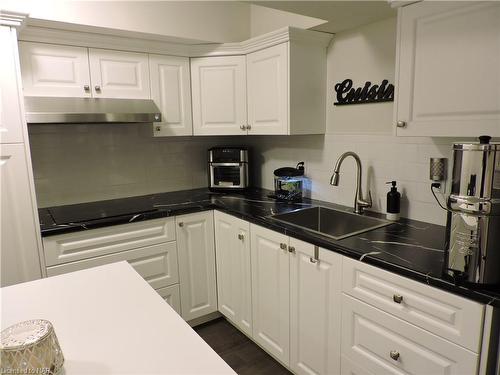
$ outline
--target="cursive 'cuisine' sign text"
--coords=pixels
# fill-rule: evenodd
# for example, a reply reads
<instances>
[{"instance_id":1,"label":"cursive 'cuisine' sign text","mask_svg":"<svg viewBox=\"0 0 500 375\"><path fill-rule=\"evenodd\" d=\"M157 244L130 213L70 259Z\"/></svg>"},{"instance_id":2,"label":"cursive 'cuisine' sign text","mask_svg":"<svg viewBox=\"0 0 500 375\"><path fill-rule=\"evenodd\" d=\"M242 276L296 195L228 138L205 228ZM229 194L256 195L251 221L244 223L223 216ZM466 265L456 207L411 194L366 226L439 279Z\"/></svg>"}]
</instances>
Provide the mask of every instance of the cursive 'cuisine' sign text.
<instances>
[{"instance_id":1,"label":"cursive 'cuisine' sign text","mask_svg":"<svg viewBox=\"0 0 500 375\"><path fill-rule=\"evenodd\" d=\"M371 82L367 81L363 87L353 88L353 81L350 79L345 79L343 82L335 84L335 88L337 100L333 105L339 105L358 104L380 102L388 102L394 100L394 87L392 84L388 84L388 80L383 80L381 84L372 86Z\"/></svg>"}]
</instances>

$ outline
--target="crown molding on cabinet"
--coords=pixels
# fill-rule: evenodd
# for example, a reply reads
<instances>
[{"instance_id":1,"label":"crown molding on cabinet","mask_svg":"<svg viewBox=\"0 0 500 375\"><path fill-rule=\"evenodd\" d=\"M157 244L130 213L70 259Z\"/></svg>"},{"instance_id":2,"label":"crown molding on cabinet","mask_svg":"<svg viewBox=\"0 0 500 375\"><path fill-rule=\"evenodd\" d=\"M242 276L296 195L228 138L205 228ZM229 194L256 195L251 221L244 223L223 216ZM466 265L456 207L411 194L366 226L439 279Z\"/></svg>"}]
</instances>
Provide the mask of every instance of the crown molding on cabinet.
<instances>
[{"instance_id":1,"label":"crown molding on cabinet","mask_svg":"<svg viewBox=\"0 0 500 375\"><path fill-rule=\"evenodd\" d=\"M12 27L21 28L23 25L28 15L25 13L11 11L5 10L0 10L0 25L3 26L8 26Z\"/></svg>"},{"instance_id":2,"label":"crown molding on cabinet","mask_svg":"<svg viewBox=\"0 0 500 375\"><path fill-rule=\"evenodd\" d=\"M19 40L25 41L108 49L137 52L153 53L178 56L193 57L243 55L289 41L300 43L312 43L327 47L332 38L332 34L289 27L282 28L266 34L237 43L213 44L200 44L190 45L144 39L99 34L90 32L73 31L31 26L26 26L20 34Z\"/></svg>"}]
</instances>

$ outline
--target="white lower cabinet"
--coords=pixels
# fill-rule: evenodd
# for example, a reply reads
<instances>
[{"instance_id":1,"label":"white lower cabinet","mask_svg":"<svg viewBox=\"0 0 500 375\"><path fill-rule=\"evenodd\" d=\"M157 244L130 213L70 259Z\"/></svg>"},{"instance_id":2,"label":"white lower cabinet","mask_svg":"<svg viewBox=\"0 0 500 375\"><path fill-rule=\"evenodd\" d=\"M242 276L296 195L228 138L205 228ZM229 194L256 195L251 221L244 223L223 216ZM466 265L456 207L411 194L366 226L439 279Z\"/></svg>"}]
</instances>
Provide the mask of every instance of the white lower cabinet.
<instances>
[{"instance_id":1,"label":"white lower cabinet","mask_svg":"<svg viewBox=\"0 0 500 375\"><path fill-rule=\"evenodd\" d=\"M478 355L466 349L367 304L347 295L343 294L342 299L342 354L361 366L371 371L374 375L399 374L413 374L444 375L459 374L468 375L477 373Z\"/></svg>"},{"instance_id":2,"label":"white lower cabinet","mask_svg":"<svg viewBox=\"0 0 500 375\"><path fill-rule=\"evenodd\" d=\"M215 210L214 216L215 226L216 254L217 276L218 306L218 310L242 331L251 337L252 333L252 315L250 238L250 224L245 221Z\"/></svg>"},{"instance_id":3,"label":"white lower cabinet","mask_svg":"<svg viewBox=\"0 0 500 375\"><path fill-rule=\"evenodd\" d=\"M340 374L343 375L374 375L370 372L369 372L348 358L342 355L341 358L341 369Z\"/></svg>"},{"instance_id":4,"label":"white lower cabinet","mask_svg":"<svg viewBox=\"0 0 500 375\"><path fill-rule=\"evenodd\" d=\"M285 365L289 366L290 354L289 322L290 312L290 292L289 273L290 267L288 251L288 236L252 224L250 227L251 233L252 294L253 328L253 339L269 353Z\"/></svg>"},{"instance_id":5,"label":"white lower cabinet","mask_svg":"<svg viewBox=\"0 0 500 375\"><path fill-rule=\"evenodd\" d=\"M178 216L176 218L176 233L178 249L181 303L182 317L187 321L209 314L217 310L216 275L213 215L213 211L205 211L197 213Z\"/></svg>"},{"instance_id":6,"label":"white lower cabinet","mask_svg":"<svg viewBox=\"0 0 500 375\"><path fill-rule=\"evenodd\" d=\"M301 375L324 374L340 374L340 346L341 300L341 286L342 256L334 252L323 249L290 237L290 248L292 252L290 258L290 367L294 373Z\"/></svg>"},{"instance_id":7,"label":"white lower cabinet","mask_svg":"<svg viewBox=\"0 0 500 375\"><path fill-rule=\"evenodd\" d=\"M162 297L163 297L166 302L180 315L181 315L181 311L180 292L179 284L178 284L167 287L158 289L157 290L158 294Z\"/></svg>"}]
</instances>

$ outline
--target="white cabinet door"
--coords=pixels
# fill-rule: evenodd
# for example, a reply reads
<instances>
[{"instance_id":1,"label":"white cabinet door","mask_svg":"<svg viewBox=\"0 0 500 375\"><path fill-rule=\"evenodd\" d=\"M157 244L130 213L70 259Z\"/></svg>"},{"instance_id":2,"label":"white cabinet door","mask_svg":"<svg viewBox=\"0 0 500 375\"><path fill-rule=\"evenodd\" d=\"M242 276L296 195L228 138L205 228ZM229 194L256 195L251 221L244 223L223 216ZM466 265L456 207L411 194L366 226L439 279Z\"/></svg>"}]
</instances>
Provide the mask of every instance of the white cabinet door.
<instances>
[{"instance_id":1,"label":"white cabinet door","mask_svg":"<svg viewBox=\"0 0 500 375\"><path fill-rule=\"evenodd\" d=\"M193 128L195 135L233 135L246 134L247 117L245 56L231 56L227 57L191 58L191 74L193 109Z\"/></svg>"},{"instance_id":2,"label":"white cabinet door","mask_svg":"<svg viewBox=\"0 0 500 375\"><path fill-rule=\"evenodd\" d=\"M69 97L91 97L89 65L88 52L87 48L79 47L26 42L19 42L19 47L23 86L23 92L25 96L46 96Z\"/></svg>"},{"instance_id":3,"label":"white cabinet door","mask_svg":"<svg viewBox=\"0 0 500 375\"><path fill-rule=\"evenodd\" d=\"M89 57L93 96L97 98L115 98L146 99L150 99L150 87L148 55L143 53L128 52L99 49L89 49Z\"/></svg>"},{"instance_id":4,"label":"white cabinet door","mask_svg":"<svg viewBox=\"0 0 500 375\"><path fill-rule=\"evenodd\" d=\"M179 136L192 135L193 131L191 110L190 77L190 71L189 58L159 55L149 55L150 76L151 84L151 97L161 110L162 116L162 123L154 123L154 136Z\"/></svg>"},{"instance_id":5,"label":"white cabinet door","mask_svg":"<svg viewBox=\"0 0 500 375\"><path fill-rule=\"evenodd\" d=\"M176 218L180 284L182 313L183 318L188 321L208 314L217 311L216 278L213 215L212 210L198 213L178 216Z\"/></svg>"},{"instance_id":6,"label":"white cabinet door","mask_svg":"<svg viewBox=\"0 0 500 375\"><path fill-rule=\"evenodd\" d=\"M399 8L399 57L397 78L397 108L395 121L406 121L406 127L397 127L397 135L426 136L477 136L483 134L500 137L500 3L496 2L422 2Z\"/></svg>"},{"instance_id":7,"label":"white cabinet door","mask_svg":"<svg viewBox=\"0 0 500 375\"><path fill-rule=\"evenodd\" d=\"M180 315L181 315L181 309L180 296L179 283L168 287L162 288L156 290L159 295L163 297L166 302Z\"/></svg>"},{"instance_id":8,"label":"white cabinet door","mask_svg":"<svg viewBox=\"0 0 500 375\"><path fill-rule=\"evenodd\" d=\"M289 79L288 58L288 43L284 43L255 52L247 55L248 101L248 121L250 126L249 134L288 134L288 110L289 94L288 83Z\"/></svg>"},{"instance_id":9,"label":"white cabinet door","mask_svg":"<svg viewBox=\"0 0 500 375\"><path fill-rule=\"evenodd\" d=\"M0 204L0 221L1 287L41 278L41 270L36 227L38 223L34 216L33 201L31 196L28 166L29 165L26 158L24 144L2 144L0 148L0 183L1 187Z\"/></svg>"},{"instance_id":10,"label":"white cabinet door","mask_svg":"<svg viewBox=\"0 0 500 375\"><path fill-rule=\"evenodd\" d=\"M290 356L289 349L290 345L289 338L290 299L288 237L282 234L251 224L251 248L252 282L253 339L269 353L285 365L289 365Z\"/></svg>"},{"instance_id":11,"label":"white cabinet door","mask_svg":"<svg viewBox=\"0 0 500 375\"><path fill-rule=\"evenodd\" d=\"M319 261L314 258L315 252L315 246L290 237L290 246L292 251L290 259L290 367L294 373L307 375L318 374L340 374L341 295L341 286L342 256L334 252L316 248Z\"/></svg>"},{"instance_id":12,"label":"white cabinet door","mask_svg":"<svg viewBox=\"0 0 500 375\"><path fill-rule=\"evenodd\" d=\"M217 273L218 307L220 312L235 324L242 331L251 337L252 333L251 277L250 254L250 224L245 221L215 210L214 216L215 226Z\"/></svg>"},{"instance_id":13,"label":"white cabinet door","mask_svg":"<svg viewBox=\"0 0 500 375\"><path fill-rule=\"evenodd\" d=\"M22 95L20 95L21 89L21 76L19 71L16 29L3 26L0 29L0 48L2 51L0 62L0 143L19 143L23 142L23 135L24 119L22 114L21 105Z\"/></svg>"}]
</instances>

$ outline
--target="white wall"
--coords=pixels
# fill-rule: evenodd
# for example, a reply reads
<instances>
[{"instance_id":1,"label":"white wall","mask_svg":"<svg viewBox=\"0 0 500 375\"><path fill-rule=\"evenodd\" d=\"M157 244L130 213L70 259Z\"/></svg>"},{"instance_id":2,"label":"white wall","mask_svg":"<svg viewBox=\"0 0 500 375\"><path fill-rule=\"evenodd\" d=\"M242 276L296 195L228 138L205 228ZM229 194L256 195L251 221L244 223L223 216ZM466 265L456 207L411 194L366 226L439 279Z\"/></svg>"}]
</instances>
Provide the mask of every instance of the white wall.
<instances>
[{"instance_id":1,"label":"white wall","mask_svg":"<svg viewBox=\"0 0 500 375\"><path fill-rule=\"evenodd\" d=\"M277 29L288 26L292 26L305 29L308 29L325 23L326 21L318 18L310 17L284 11L268 8L261 6L252 4L250 7L251 20L250 18L250 31L251 37L253 37L270 32Z\"/></svg>"},{"instance_id":2,"label":"white wall","mask_svg":"<svg viewBox=\"0 0 500 375\"><path fill-rule=\"evenodd\" d=\"M122 30L191 39L218 43L242 41L250 37L250 5L234 1L114 1L52 0L2 0L2 9L27 12L30 18L47 21L53 21L111 29Z\"/></svg>"},{"instance_id":3,"label":"white wall","mask_svg":"<svg viewBox=\"0 0 500 375\"><path fill-rule=\"evenodd\" d=\"M337 158L344 152L350 150L359 154L363 165L363 191L371 190L376 211L385 212L386 197L389 187L384 182L398 180L398 188L402 193L402 216L445 225L445 212L439 208L431 194L428 176L428 158L433 157L451 157L451 139L435 139L420 137L403 138L392 136L393 118L393 103L379 103L342 106L332 106L335 99L334 84L350 77L356 85L362 85L368 80L376 83L385 78L394 84L396 18L391 18L349 31L336 34L328 50L327 73L327 134L323 136L253 137L250 142L258 163L256 181L260 186L273 189L273 169L284 166L294 166L299 161L305 161L307 175L310 179L311 187L310 195L314 198L352 206L354 198L355 182L355 164L352 159L346 159L341 170L340 186L334 187L328 184Z\"/></svg>"}]
</instances>

